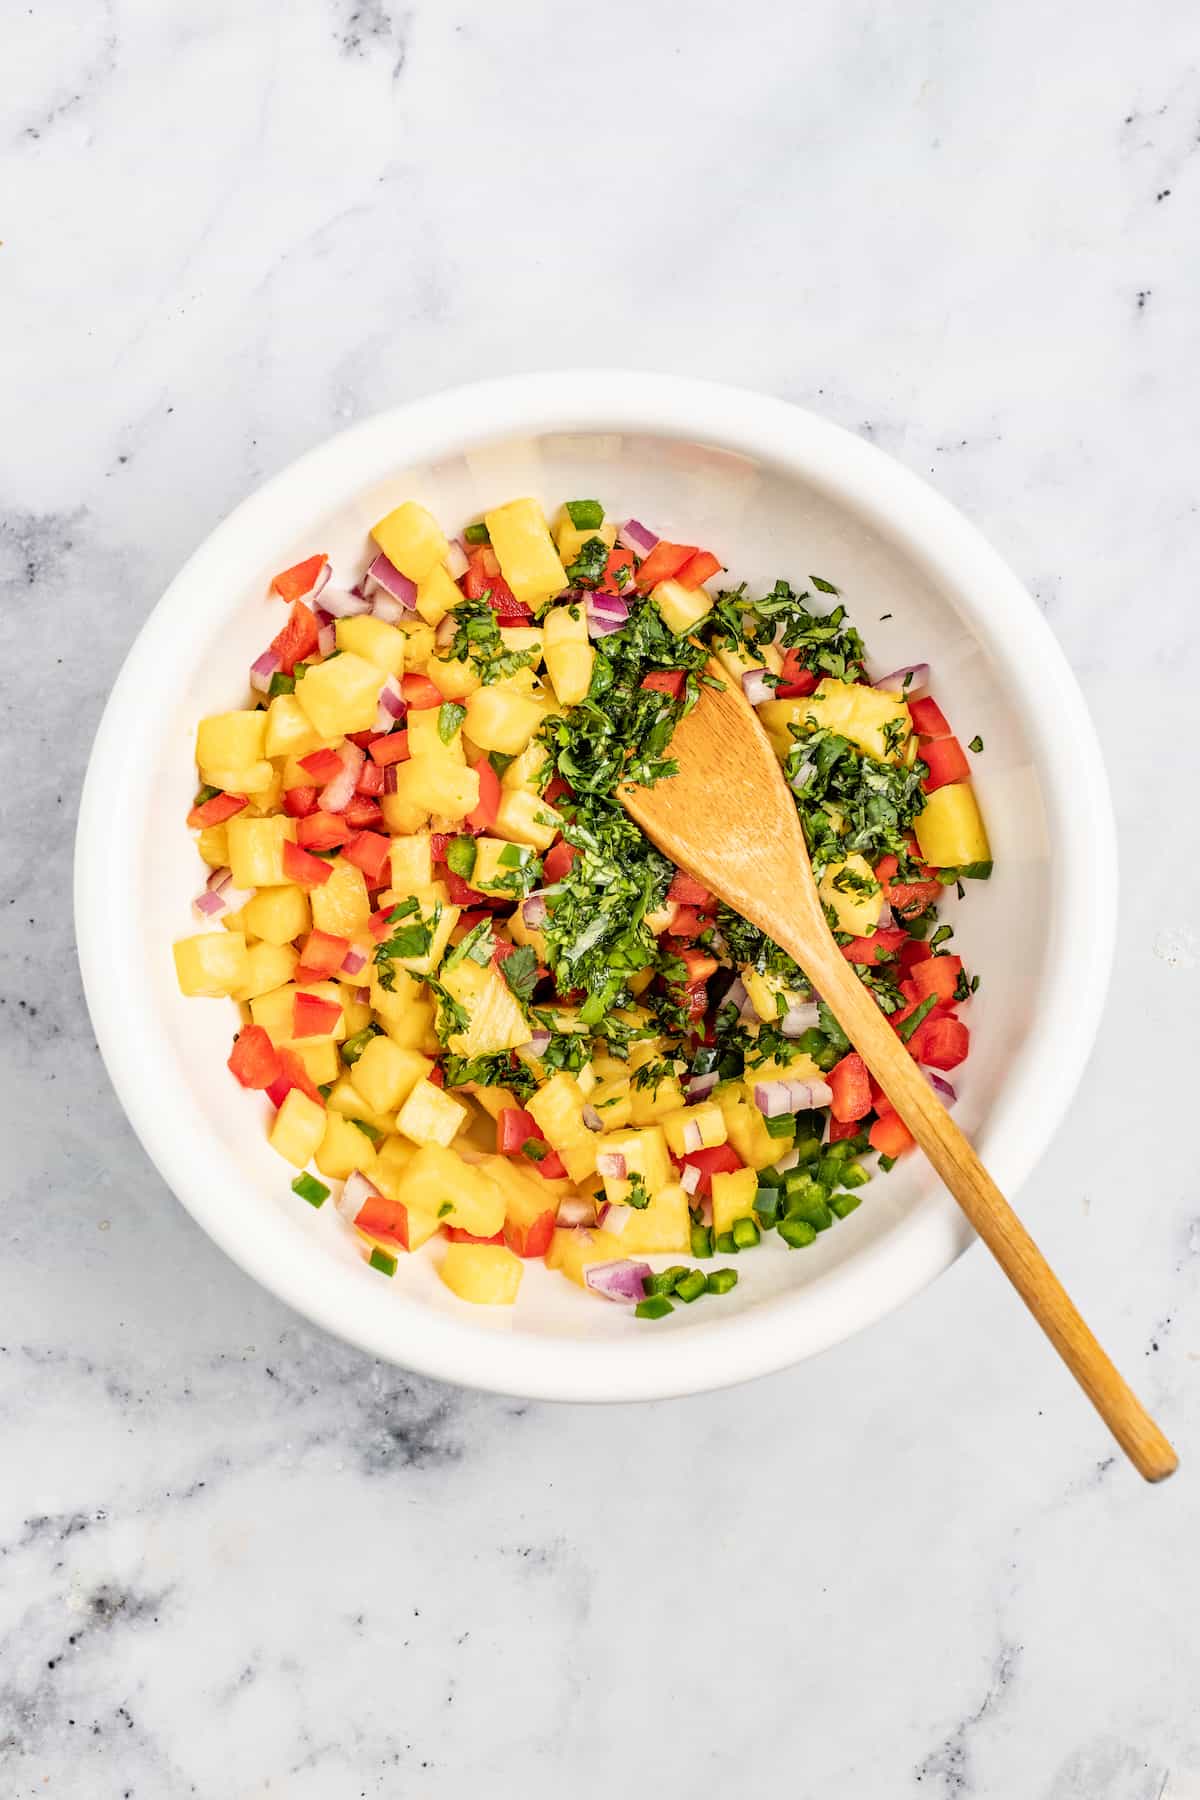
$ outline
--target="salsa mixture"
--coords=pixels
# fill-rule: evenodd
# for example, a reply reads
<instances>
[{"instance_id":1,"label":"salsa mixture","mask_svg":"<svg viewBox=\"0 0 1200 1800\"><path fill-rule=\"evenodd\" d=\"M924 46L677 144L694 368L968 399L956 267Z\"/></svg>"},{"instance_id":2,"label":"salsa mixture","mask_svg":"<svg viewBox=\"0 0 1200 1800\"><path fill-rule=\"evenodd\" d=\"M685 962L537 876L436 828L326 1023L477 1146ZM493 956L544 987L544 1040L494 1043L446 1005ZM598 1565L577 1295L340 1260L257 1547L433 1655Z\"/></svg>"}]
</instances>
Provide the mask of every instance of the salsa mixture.
<instances>
[{"instance_id":1,"label":"salsa mixture","mask_svg":"<svg viewBox=\"0 0 1200 1800\"><path fill-rule=\"evenodd\" d=\"M331 1195L373 1269L391 1277L403 1256L436 1242L441 1280L465 1302L511 1304L535 1256L591 1293L652 1319L736 1285L733 1257L775 1237L799 1251L859 1207L865 1185L911 1147L912 1138L799 965L655 849L614 798L618 782L670 780L672 731L708 681L740 681L781 761L802 820L827 916L845 955L947 1104L971 1037L963 1012L977 986L936 913L945 887L992 872L966 753L931 694L926 663L871 679L863 642L828 580L756 594L726 585L715 553L659 538L637 521L609 522L597 500L568 501L550 530L539 502L524 497L497 507L449 542L428 510L409 500L376 523L365 568L343 587L320 552L274 576L269 593L284 623L251 669L249 705L199 721L196 755L201 786L187 820L211 873L193 908L207 929L174 945L182 993L233 998L242 1013L228 1068L271 1102L270 1143L294 1169L297 1200L319 1208ZM690 1259L653 1269L646 1256Z\"/></svg>"}]
</instances>

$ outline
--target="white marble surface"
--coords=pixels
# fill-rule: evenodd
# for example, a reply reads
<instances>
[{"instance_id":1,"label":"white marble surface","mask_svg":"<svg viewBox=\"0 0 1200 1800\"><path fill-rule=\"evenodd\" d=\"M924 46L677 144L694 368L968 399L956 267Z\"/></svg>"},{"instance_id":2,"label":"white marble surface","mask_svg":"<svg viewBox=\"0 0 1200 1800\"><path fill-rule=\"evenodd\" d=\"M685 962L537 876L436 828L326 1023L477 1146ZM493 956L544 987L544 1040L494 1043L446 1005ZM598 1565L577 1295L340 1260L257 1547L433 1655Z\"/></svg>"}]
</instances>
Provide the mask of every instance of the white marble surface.
<instances>
[{"instance_id":1,"label":"white marble surface","mask_svg":"<svg viewBox=\"0 0 1200 1800\"><path fill-rule=\"evenodd\" d=\"M0 569L8 647L0 674L4 1233L0 1299L0 1794L110 1800L607 1795L614 1781L673 1800L726 1794L1075 1800L1193 1800L1200 1791L1195 1503L1200 1219L1194 1172L1196 960L1196 302L1200 41L1186 0L941 5L613 0L607 8L385 0L73 2L11 9L0 107ZM1125 1469L980 1252L895 1318L821 1360L744 1390L669 1406L589 1412L472 1397L374 1365L300 1324L228 1265L165 1192L124 1123L97 1060L73 962L68 879L77 788L101 703L133 633L181 559L247 489L346 420L443 384L498 371L585 361L707 372L795 398L875 438L960 503L1027 577L1079 672L1105 740L1125 854L1119 965L1100 1043L1062 1135L1023 1197L1045 1245L1186 1454L1183 1474L1152 1494Z\"/></svg>"}]
</instances>

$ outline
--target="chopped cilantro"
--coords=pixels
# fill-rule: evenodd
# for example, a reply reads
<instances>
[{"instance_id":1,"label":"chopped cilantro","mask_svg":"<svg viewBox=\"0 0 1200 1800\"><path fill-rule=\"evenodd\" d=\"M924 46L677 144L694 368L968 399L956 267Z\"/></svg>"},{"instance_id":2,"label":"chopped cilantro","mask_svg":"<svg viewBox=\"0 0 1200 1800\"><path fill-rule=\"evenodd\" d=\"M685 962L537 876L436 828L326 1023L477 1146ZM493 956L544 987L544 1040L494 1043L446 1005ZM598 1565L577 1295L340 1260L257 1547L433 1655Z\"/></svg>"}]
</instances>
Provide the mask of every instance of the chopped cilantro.
<instances>
[{"instance_id":1,"label":"chopped cilantro","mask_svg":"<svg viewBox=\"0 0 1200 1800\"><path fill-rule=\"evenodd\" d=\"M455 625L455 635L445 654L452 661L469 661L479 675L483 685L489 685L532 665L536 653L532 650L509 651L505 648L496 614L483 596L475 600L463 600L454 609L452 615Z\"/></svg>"},{"instance_id":2,"label":"chopped cilantro","mask_svg":"<svg viewBox=\"0 0 1200 1800\"><path fill-rule=\"evenodd\" d=\"M477 854L475 839L469 835L454 837L446 850L446 867L462 880L469 882L474 871Z\"/></svg>"},{"instance_id":3,"label":"chopped cilantro","mask_svg":"<svg viewBox=\"0 0 1200 1800\"><path fill-rule=\"evenodd\" d=\"M458 702L447 701L440 706L438 712L437 732L442 743L448 745L466 717L466 707Z\"/></svg>"},{"instance_id":4,"label":"chopped cilantro","mask_svg":"<svg viewBox=\"0 0 1200 1800\"><path fill-rule=\"evenodd\" d=\"M633 1171L628 1175L629 1191L625 1197L625 1203L636 1210L643 1210L649 1206L651 1196L643 1176L638 1171Z\"/></svg>"},{"instance_id":5,"label":"chopped cilantro","mask_svg":"<svg viewBox=\"0 0 1200 1800\"><path fill-rule=\"evenodd\" d=\"M566 570L569 583L575 587L596 587L603 578L609 554L609 547L601 537L590 537L581 546L578 557Z\"/></svg>"},{"instance_id":6,"label":"chopped cilantro","mask_svg":"<svg viewBox=\"0 0 1200 1800\"><path fill-rule=\"evenodd\" d=\"M984 744L982 738L978 734L969 741L968 747L972 752L977 754L982 752L984 748Z\"/></svg>"},{"instance_id":7,"label":"chopped cilantro","mask_svg":"<svg viewBox=\"0 0 1200 1800\"><path fill-rule=\"evenodd\" d=\"M500 971L510 990L519 1001L528 1002L536 985L538 962L535 950L528 944L517 948L500 963Z\"/></svg>"}]
</instances>

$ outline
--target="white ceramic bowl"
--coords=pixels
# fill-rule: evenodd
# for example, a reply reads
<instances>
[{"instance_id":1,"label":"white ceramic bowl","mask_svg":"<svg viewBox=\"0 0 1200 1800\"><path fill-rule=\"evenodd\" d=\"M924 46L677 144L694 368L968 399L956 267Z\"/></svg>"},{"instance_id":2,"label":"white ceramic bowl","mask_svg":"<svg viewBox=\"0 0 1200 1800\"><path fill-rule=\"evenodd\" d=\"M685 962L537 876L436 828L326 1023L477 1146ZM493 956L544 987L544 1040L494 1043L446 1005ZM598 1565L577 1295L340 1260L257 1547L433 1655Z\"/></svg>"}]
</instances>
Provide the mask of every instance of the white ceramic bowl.
<instances>
[{"instance_id":1,"label":"white ceramic bowl","mask_svg":"<svg viewBox=\"0 0 1200 1800\"><path fill-rule=\"evenodd\" d=\"M576 494L599 495L613 516L636 515L667 536L716 548L736 581L821 575L839 584L878 670L924 658L934 665L933 689L964 741L979 732L987 748L972 766L995 853L995 876L947 905L959 948L983 982L969 1009L973 1054L957 1076L959 1116L1004 1190L1014 1196L1060 1121L1093 1040L1111 961L1116 893L1115 843L1105 774L1085 706L1060 650L1024 588L968 523L909 472L855 436L777 400L699 381L597 371L514 377L447 392L375 417L313 450L246 500L194 554L149 617L114 688L95 743L81 806L76 863L77 943L95 1030L117 1093L156 1167L205 1231L253 1277L321 1325L383 1358L459 1383L536 1397L593 1400L665 1397L733 1383L811 1355L877 1318L943 1271L971 1238L954 1204L917 1154L865 1190L863 1206L802 1254L774 1241L740 1260L737 1290L648 1325L529 1264L516 1309L476 1309L455 1299L436 1277L435 1251L404 1259L393 1282L369 1270L332 1205L315 1213L290 1193L290 1171L266 1145L267 1101L236 1086L224 1068L236 1016L230 1002L183 1000L174 983L171 941L196 929L189 907L203 873L183 819L195 787L193 740L198 717L244 703L246 668L279 626L282 611L265 597L270 574L319 547L344 570L360 565L372 520L409 496L428 505L448 529L515 494L536 493L549 508Z\"/></svg>"}]
</instances>

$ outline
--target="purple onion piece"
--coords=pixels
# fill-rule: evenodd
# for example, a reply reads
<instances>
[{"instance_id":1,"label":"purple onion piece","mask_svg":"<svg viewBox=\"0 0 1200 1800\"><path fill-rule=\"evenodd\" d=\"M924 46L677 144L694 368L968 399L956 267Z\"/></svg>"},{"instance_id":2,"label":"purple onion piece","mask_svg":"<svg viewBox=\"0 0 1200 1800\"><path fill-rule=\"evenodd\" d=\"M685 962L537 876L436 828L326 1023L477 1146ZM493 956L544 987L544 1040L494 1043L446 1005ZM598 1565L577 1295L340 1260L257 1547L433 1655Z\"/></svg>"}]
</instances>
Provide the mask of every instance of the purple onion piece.
<instances>
[{"instance_id":1,"label":"purple onion piece","mask_svg":"<svg viewBox=\"0 0 1200 1800\"><path fill-rule=\"evenodd\" d=\"M640 558L645 558L656 545L661 540L636 519L629 519L620 528L617 535L617 543L630 550Z\"/></svg>"},{"instance_id":2,"label":"purple onion piece","mask_svg":"<svg viewBox=\"0 0 1200 1800\"><path fill-rule=\"evenodd\" d=\"M651 1273L650 1265L623 1259L618 1261L589 1265L585 1270L585 1283L592 1290L611 1300L627 1303L636 1303L645 1297L644 1283Z\"/></svg>"},{"instance_id":3,"label":"purple onion piece","mask_svg":"<svg viewBox=\"0 0 1200 1800\"><path fill-rule=\"evenodd\" d=\"M336 588L331 585L324 589L322 599L322 609L334 619L343 618L367 614L372 610L370 601L362 594L349 589Z\"/></svg>"},{"instance_id":4,"label":"purple onion piece","mask_svg":"<svg viewBox=\"0 0 1200 1800\"><path fill-rule=\"evenodd\" d=\"M693 1075L689 1078L685 1087L685 1094L688 1101L693 1102L702 1100L712 1093L720 1079L718 1072L714 1070L706 1073Z\"/></svg>"},{"instance_id":5,"label":"purple onion piece","mask_svg":"<svg viewBox=\"0 0 1200 1800\"><path fill-rule=\"evenodd\" d=\"M768 679L766 670L757 669L745 672L742 677L742 684L745 697L752 706L758 706L774 698L776 690L776 683Z\"/></svg>"},{"instance_id":6,"label":"purple onion piece","mask_svg":"<svg viewBox=\"0 0 1200 1800\"><path fill-rule=\"evenodd\" d=\"M907 696L921 691L928 686L930 675L930 666L926 661L894 670L874 681L872 685L879 691Z\"/></svg>"},{"instance_id":7,"label":"purple onion piece","mask_svg":"<svg viewBox=\"0 0 1200 1800\"><path fill-rule=\"evenodd\" d=\"M405 611L411 612L416 605L417 589L415 582L400 572L385 554L379 552L368 567L367 576L403 607Z\"/></svg>"}]
</instances>

